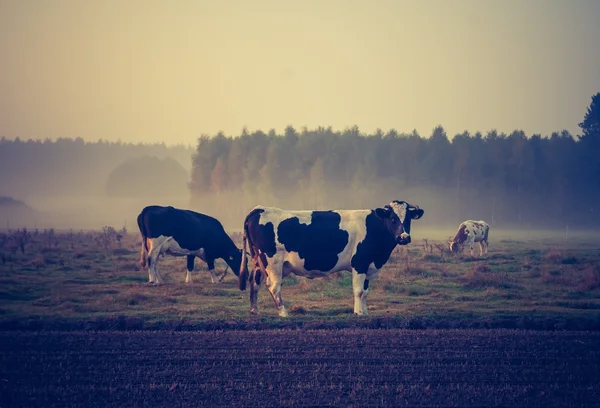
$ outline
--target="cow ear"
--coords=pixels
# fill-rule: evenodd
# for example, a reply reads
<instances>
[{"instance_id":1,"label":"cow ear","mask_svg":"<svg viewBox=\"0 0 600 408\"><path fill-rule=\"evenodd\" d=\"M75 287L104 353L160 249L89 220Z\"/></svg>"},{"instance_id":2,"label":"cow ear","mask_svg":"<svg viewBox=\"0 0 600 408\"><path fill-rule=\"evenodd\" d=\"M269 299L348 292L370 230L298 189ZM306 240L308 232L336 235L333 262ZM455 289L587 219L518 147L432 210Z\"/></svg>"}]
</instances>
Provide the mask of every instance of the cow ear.
<instances>
[{"instance_id":1,"label":"cow ear","mask_svg":"<svg viewBox=\"0 0 600 408\"><path fill-rule=\"evenodd\" d=\"M388 208L377 208L375 211L375 212L378 217L383 219L391 217L390 216L390 212L392 211Z\"/></svg>"},{"instance_id":2,"label":"cow ear","mask_svg":"<svg viewBox=\"0 0 600 408\"><path fill-rule=\"evenodd\" d=\"M417 207L412 209L411 208L412 219L420 219L424 214L424 210L421 209Z\"/></svg>"}]
</instances>

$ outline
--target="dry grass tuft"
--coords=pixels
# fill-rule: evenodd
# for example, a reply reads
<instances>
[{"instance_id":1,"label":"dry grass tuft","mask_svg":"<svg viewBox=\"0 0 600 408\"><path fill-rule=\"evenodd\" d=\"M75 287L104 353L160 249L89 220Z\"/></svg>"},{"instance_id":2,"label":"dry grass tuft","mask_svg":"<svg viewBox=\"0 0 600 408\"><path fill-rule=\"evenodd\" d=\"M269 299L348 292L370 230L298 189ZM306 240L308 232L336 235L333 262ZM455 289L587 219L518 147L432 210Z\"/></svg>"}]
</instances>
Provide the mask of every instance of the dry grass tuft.
<instances>
[{"instance_id":1,"label":"dry grass tuft","mask_svg":"<svg viewBox=\"0 0 600 408\"><path fill-rule=\"evenodd\" d=\"M126 305L133 306L145 303L151 298L145 294L134 292L126 292L124 293L120 293L113 296L106 296L107 300L111 300L121 305L125 304Z\"/></svg>"},{"instance_id":2,"label":"dry grass tuft","mask_svg":"<svg viewBox=\"0 0 600 408\"><path fill-rule=\"evenodd\" d=\"M566 287L572 287L576 285L576 278L572 275L561 269L554 269L542 268L541 272L540 277L541 282L548 284L552 284L561 286Z\"/></svg>"},{"instance_id":3,"label":"dry grass tuft","mask_svg":"<svg viewBox=\"0 0 600 408\"><path fill-rule=\"evenodd\" d=\"M552 249L544 255L543 258L545 262L555 264L559 264L563 258L563 256L561 252L557 250L553 249Z\"/></svg>"},{"instance_id":4,"label":"dry grass tuft","mask_svg":"<svg viewBox=\"0 0 600 408\"><path fill-rule=\"evenodd\" d=\"M307 313L306 309L304 307L300 306L292 306L290 309L289 313L295 315L303 315Z\"/></svg>"},{"instance_id":5,"label":"dry grass tuft","mask_svg":"<svg viewBox=\"0 0 600 408\"><path fill-rule=\"evenodd\" d=\"M541 272L539 267L536 266L529 270L528 271L526 276L530 278L538 278L541 276Z\"/></svg>"},{"instance_id":6,"label":"dry grass tuft","mask_svg":"<svg viewBox=\"0 0 600 408\"><path fill-rule=\"evenodd\" d=\"M28 263L28 266L34 267L37 271L41 268L48 266L45 259L42 255L38 255Z\"/></svg>"},{"instance_id":7,"label":"dry grass tuft","mask_svg":"<svg viewBox=\"0 0 600 408\"><path fill-rule=\"evenodd\" d=\"M594 290L600 288L600 266L596 265L590 265L583 270L583 279L581 285L581 289L586 290Z\"/></svg>"},{"instance_id":8,"label":"dry grass tuft","mask_svg":"<svg viewBox=\"0 0 600 408\"><path fill-rule=\"evenodd\" d=\"M491 287L506 288L510 287L510 283L508 283L506 278L498 275L497 273L493 273L486 263L479 263L481 264L474 265L462 275L459 279L466 286L470 288L487 288Z\"/></svg>"},{"instance_id":9,"label":"dry grass tuft","mask_svg":"<svg viewBox=\"0 0 600 408\"><path fill-rule=\"evenodd\" d=\"M521 271L531 271L535 266L535 262L533 262L530 258L526 258L521 264Z\"/></svg>"},{"instance_id":10,"label":"dry grass tuft","mask_svg":"<svg viewBox=\"0 0 600 408\"><path fill-rule=\"evenodd\" d=\"M481 264L474 265L472 269L477 273L487 273L491 272L491 270L487 265L486 263L479 263Z\"/></svg>"}]
</instances>

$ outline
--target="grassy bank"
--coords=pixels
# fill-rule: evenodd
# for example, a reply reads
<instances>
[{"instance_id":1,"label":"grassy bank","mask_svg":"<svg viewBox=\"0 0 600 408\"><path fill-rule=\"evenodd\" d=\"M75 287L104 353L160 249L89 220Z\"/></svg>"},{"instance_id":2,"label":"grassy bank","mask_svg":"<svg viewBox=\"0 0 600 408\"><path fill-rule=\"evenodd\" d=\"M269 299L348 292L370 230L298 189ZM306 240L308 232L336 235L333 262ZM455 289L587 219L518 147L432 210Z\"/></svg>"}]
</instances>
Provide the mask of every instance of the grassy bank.
<instances>
[{"instance_id":1,"label":"grassy bank","mask_svg":"<svg viewBox=\"0 0 600 408\"><path fill-rule=\"evenodd\" d=\"M310 280L303 278L289 277L284 280L283 298L292 316L286 320L278 317L270 295L262 287L259 298L260 316L249 316L248 293L239 291L236 277L229 271L220 285L212 284L205 264L197 260L194 284L185 285L185 258L164 257L159 266L166 283L161 286L147 286L147 273L138 266L140 242L138 234L118 234L113 231L79 233L40 231L22 239L20 234L1 234L0 243L0 329L213 329L377 327L506 327L548 329L600 329L600 250L597 243L573 238L569 241L544 238L517 241L508 239L491 240L489 254L480 259L470 257L468 253L455 257L449 255L442 240L417 240L408 248L398 248L379 276L370 286L368 304L370 317L354 317L350 273L339 273L327 278ZM223 273L226 264L217 262L217 274Z\"/></svg>"}]
</instances>

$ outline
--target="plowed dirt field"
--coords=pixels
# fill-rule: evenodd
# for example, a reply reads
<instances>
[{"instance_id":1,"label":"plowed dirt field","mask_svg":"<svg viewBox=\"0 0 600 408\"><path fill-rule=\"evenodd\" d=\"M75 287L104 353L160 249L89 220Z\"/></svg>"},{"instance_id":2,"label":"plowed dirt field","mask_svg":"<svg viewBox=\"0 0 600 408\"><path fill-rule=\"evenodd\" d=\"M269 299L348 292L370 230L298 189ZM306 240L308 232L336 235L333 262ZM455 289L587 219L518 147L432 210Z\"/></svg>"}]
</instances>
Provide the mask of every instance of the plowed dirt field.
<instances>
[{"instance_id":1,"label":"plowed dirt field","mask_svg":"<svg viewBox=\"0 0 600 408\"><path fill-rule=\"evenodd\" d=\"M436 406L600 407L600 332L556 332L497 330L279 330L190 332L147 331L59 332L0 332L0 407L143 407L331 406Z\"/></svg>"}]
</instances>

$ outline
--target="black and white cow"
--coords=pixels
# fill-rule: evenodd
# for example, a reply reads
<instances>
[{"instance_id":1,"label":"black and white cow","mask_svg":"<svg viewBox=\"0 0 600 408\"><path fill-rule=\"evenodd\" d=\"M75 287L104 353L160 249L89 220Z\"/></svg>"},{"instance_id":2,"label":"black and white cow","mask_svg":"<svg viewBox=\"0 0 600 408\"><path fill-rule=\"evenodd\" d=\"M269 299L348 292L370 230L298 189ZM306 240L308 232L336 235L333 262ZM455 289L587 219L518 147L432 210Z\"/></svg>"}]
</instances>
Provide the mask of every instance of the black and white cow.
<instances>
[{"instance_id":1,"label":"black and white cow","mask_svg":"<svg viewBox=\"0 0 600 408\"><path fill-rule=\"evenodd\" d=\"M464 248L469 247L471 256L473 256L473 247L477 242L480 248L480 252L479 256L483 255L485 249L486 254L488 250L489 225L484 221L466 220L460 224L457 232L454 238L449 241L450 252L455 253L462 252Z\"/></svg>"},{"instance_id":2,"label":"black and white cow","mask_svg":"<svg viewBox=\"0 0 600 408\"><path fill-rule=\"evenodd\" d=\"M199 258L207 263L213 284L219 282L214 271L214 263L216 258L222 258L237 276L241 259L241 250L236 246L219 221L212 217L189 210L178 209L173 207L147 206L142 210L137 219L138 225L142 238L142 245L140 263L143 269L148 265L149 283L159 284L163 282L157 267L157 262L160 255L165 254L176 256L187 256L187 264L186 283L191 283L195 257Z\"/></svg>"},{"instance_id":3,"label":"black and white cow","mask_svg":"<svg viewBox=\"0 0 600 408\"><path fill-rule=\"evenodd\" d=\"M403 201L394 201L382 208L359 210L315 211L288 211L277 208L257 206L247 216L244 224L243 251L239 277L240 289L245 291L246 281L250 281L250 293L251 313L257 313L258 290L264 275L266 285L274 300L280 316L284 317L288 315L281 296L282 279L291 273L309 278L321 277L333 272L345 270L351 272L353 277L354 314L367 315L367 298L369 281L375 279L383 265L387 262L396 245L408 245L411 241L410 230L411 220L422 218L424 210ZM252 258L253 270L249 276L246 260L246 244Z\"/></svg>"}]
</instances>

